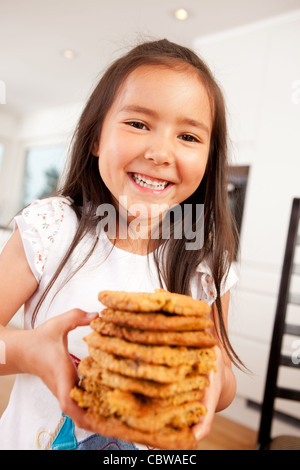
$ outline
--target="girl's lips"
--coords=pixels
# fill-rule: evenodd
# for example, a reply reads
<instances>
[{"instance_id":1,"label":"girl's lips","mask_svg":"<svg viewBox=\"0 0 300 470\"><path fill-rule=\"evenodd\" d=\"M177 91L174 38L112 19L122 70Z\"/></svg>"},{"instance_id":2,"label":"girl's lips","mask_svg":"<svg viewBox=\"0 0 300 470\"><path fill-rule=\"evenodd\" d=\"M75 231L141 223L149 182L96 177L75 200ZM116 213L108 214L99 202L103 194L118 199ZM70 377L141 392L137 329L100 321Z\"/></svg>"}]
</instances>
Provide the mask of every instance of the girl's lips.
<instances>
[{"instance_id":1,"label":"girl's lips","mask_svg":"<svg viewBox=\"0 0 300 470\"><path fill-rule=\"evenodd\" d=\"M150 176L145 174L137 173L132 173L134 179L139 179L149 184L153 183L153 184L157 183L161 183L161 184L165 183L166 185L170 181L159 178Z\"/></svg>"},{"instance_id":2,"label":"girl's lips","mask_svg":"<svg viewBox=\"0 0 300 470\"><path fill-rule=\"evenodd\" d=\"M169 188L174 184L171 182L157 178L153 178L147 175L142 174L138 173L128 173L129 178L138 189L144 192L155 194L160 194L165 192Z\"/></svg>"}]
</instances>

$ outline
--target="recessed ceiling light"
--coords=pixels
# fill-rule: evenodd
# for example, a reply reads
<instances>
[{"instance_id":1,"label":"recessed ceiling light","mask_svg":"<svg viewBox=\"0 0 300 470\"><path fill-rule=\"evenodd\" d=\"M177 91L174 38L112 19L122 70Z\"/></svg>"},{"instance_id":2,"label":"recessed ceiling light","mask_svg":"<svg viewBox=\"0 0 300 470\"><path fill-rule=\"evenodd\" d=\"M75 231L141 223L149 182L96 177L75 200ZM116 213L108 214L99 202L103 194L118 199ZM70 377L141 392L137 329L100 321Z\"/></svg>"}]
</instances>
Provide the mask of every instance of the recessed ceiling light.
<instances>
[{"instance_id":1,"label":"recessed ceiling light","mask_svg":"<svg viewBox=\"0 0 300 470\"><path fill-rule=\"evenodd\" d=\"M75 52L73 50L69 49L64 49L66 50L63 50L62 54L64 58L69 59L73 59L75 56Z\"/></svg>"},{"instance_id":2,"label":"recessed ceiling light","mask_svg":"<svg viewBox=\"0 0 300 470\"><path fill-rule=\"evenodd\" d=\"M174 13L174 14L176 18L177 19L183 21L187 19L189 15L188 14L187 10L183 8L181 8L177 9Z\"/></svg>"}]
</instances>

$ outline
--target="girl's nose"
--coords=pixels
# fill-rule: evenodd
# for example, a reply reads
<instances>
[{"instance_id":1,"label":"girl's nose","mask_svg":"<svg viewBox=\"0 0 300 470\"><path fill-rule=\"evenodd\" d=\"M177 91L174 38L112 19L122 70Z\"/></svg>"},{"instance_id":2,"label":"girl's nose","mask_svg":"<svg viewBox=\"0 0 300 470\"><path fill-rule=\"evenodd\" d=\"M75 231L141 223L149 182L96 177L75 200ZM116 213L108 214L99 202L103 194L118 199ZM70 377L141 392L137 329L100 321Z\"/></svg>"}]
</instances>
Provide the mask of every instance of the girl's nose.
<instances>
[{"instance_id":1,"label":"girl's nose","mask_svg":"<svg viewBox=\"0 0 300 470\"><path fill-rule=\"evenodd\" d=\"M144 155L145 159L148 160L152 161L155 165L170 165L173 159L172 153L172 149L165 143L161 142L151 146L147 149Z\"/></svg>"}]
</instances>

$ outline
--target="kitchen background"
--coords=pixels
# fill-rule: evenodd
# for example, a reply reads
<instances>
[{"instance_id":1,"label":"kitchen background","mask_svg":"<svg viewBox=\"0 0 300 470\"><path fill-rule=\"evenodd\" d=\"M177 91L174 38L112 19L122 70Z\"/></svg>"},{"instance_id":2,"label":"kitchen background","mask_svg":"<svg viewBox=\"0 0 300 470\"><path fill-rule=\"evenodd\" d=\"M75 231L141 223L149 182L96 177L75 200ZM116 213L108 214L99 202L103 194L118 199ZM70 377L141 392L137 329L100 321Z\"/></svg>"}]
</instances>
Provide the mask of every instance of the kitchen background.
<instances>
[{"instance_id":1,"label":"kitchen background","mask_svg":"<svg viewBox=\"0 0 300 470\"><path fill-rule=\"evenodd\" d=\"M236 351L252 372L247 373L236 370L238 385L236 401L222 414L254 429L258 428L275 311L291 206L293 197L300 197L300 0L184 0L180 2L172 0L108 0L2 0L0 6L0 220L2 243L9 232L3 229L18 210L30 201L51 191L61 174L71 137L84 102L108 63L141 40L165 37L193 48L208 62L224 91L228 111L232 176L229 188L233 210L238 200L242 204L239 216L241 240L236 265L240 280L238 286L233 290L230 311L230 334ZM272 432L290 432L300 436L300 405L293 403L291 407L279 399L276 406L280 413ZM299 367L281 374L281 383L299 387ZM300 324L300 306L292 306L288 312L294 323ZM287 354L295 353L295 337L285 338ZM185 8L188 14L187 19L177 19L173 13L179 8ZM21 310L11 323L11 327L22 327L22 314ZM300 291L300 278L292 278L293 289Z\"/></svg>"}]
</instances>

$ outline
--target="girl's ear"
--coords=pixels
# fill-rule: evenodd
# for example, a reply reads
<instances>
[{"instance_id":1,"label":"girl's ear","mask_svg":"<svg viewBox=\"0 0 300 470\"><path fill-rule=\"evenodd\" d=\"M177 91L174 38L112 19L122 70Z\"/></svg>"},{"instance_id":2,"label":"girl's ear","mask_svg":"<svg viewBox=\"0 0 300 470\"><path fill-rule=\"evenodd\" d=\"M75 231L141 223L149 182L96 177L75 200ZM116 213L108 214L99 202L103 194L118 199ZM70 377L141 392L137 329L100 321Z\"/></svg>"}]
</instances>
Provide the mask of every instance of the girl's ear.
<instances>
[{"instance_id":1,"label":"girl's ear","mask_svg":"<svg viewBox=\"0 0 300 470\"><path fill-rule=\"evenodd\" d=\"M92 153L93 156L98 157L99 157L99 152L100 142L98 141L96 141L93 146Z\"/></svg>"}]
</instances>

